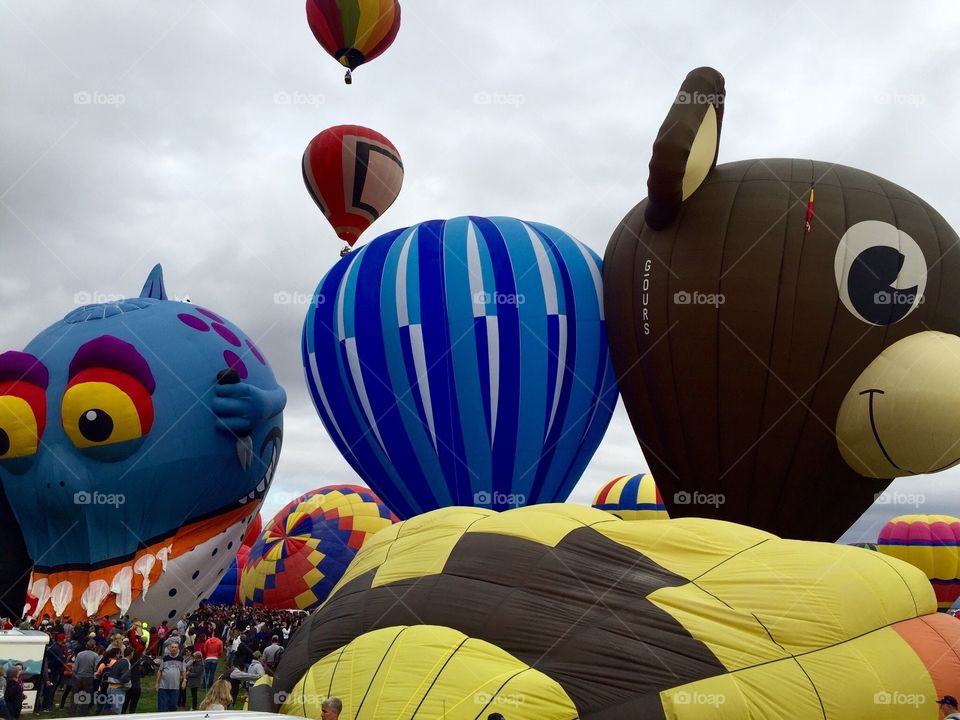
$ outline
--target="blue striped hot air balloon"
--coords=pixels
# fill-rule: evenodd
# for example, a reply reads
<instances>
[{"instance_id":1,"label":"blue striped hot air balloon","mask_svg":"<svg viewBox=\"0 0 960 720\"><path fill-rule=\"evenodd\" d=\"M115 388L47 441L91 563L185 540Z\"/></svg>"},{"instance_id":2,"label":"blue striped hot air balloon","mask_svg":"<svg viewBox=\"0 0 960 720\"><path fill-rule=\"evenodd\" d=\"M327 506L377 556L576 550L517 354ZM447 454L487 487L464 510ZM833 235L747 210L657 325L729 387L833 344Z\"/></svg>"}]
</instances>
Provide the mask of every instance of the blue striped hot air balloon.
<instances>
[{"instance_id":1,"label":"blue striped hot air balloon","mask_svg":"<svg viewBox=\"0 0 960 720\"><path fill-rule=\"evenodd\" d=\"M556 227L501 217L470 217L430 221L383 235L336 264L320 282L305 323L302 348L307 383L319 415L342 455L393 511L404 519L446 505L474 505L497 509L566 499L598 446L614 409L618 391L609 357L603 313L601 260L595 253Z\"/></svg>"}]
</instances>

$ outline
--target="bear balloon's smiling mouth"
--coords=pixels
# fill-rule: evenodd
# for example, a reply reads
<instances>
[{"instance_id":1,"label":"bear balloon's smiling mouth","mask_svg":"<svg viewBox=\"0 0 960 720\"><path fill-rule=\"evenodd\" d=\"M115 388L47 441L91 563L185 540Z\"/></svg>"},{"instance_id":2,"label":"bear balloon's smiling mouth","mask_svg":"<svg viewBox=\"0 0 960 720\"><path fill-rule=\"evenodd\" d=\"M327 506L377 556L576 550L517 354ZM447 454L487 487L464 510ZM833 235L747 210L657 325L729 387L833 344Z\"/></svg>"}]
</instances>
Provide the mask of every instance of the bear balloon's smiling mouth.
<instances>
[{"instance_id":1,"label":"bear balloon's smiling mouth","mask_svg":"<svg viewBox=\"0 0 960 720\"><path fill-rule=\"evenodd\" d=\"M948 468L960 462L960 457L942 466L935 469L916 471L904 468L895 463L884 445L877 428L874 407L874 400L876 395L884 395L886 392L878 388L870 388L859 393L860 396L869 395L869 418L872 433L879 448L885 458L890 465L900 471L914 475L933 473L939 472Z\"/></svg>"}]
</instances>

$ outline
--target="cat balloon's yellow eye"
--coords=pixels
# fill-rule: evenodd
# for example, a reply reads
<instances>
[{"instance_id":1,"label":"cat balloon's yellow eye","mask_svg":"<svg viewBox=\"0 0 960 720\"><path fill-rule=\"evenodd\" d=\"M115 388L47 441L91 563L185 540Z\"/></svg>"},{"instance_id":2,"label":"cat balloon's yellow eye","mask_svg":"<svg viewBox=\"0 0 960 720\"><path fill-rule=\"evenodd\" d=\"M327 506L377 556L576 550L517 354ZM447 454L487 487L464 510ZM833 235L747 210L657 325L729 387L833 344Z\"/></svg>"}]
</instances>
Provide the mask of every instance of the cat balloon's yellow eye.
<instances>
[{"instance_id":1,"label":"cat balloon's yellow eye","mask_svg":"<svg viewBox=\"0 0 960 720\"><path fill-rule=\"evenodd\" d=\"M81 372L72 379L64 394L61 409L61 419L64 430L75 446L81 449L110 445L140 438L149 433L153 423L153 403L149 392L133 377L120 371L103 368L92 368Z\"/></svg>"},{"instance_id":2,"label":"cat balloon's yellow eye","mask_svg":"<svg viewBox=\"0 0 960 720\"><path fill-rule=\"evenodd\" d=\"M42 433L43 425L30 403L21 396L10 394L3 394L0 389L0 460L26 457L36 454L39 446L39 440Z\"/></svg>"}]
</instances>

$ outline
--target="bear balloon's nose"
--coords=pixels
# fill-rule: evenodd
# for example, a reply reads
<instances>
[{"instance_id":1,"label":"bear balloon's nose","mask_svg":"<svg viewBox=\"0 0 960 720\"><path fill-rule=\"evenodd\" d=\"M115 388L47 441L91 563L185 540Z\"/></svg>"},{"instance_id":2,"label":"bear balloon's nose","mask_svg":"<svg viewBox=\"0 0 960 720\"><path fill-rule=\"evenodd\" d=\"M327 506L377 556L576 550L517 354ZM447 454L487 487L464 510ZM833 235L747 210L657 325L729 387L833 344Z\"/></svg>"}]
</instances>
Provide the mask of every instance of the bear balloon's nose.
<instances>
[{"instance_id":1,"label":"bear balloon's nose","mask_svg":"<svg viewBox=\"0 0 960 720\"><path fill-rule=\"evenodd\" d=\"M926 330L904 338L883 350L860 375L848 391L839 410L836 428L837 443L842 456L849 466L863 476L886 479L903 476L937 472L960 462L960 336Z\"/></svg>"}]
</instances>

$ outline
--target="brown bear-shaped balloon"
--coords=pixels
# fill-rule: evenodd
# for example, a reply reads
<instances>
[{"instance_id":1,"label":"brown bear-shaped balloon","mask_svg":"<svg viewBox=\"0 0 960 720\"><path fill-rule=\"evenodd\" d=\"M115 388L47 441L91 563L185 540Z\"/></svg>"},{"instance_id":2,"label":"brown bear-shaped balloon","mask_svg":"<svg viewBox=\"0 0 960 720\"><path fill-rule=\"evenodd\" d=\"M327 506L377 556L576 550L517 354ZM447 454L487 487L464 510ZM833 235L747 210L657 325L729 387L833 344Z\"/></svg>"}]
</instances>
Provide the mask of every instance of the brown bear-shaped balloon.
<instances>
[{"instance_id":1,"label":"brown bear-shaped balloon","mask_svg":"<svg viewBox=\"0 0 960 720\"><path fill-rule=\"evenodd\" d=\"M790 159L759 159L716 165L725 95L723 76L709 67L689 73L654 143L646 198L627 215L611 238L604 261L605 305L612 354L626 408L671 516L699 515L734 520L792 538L836 540L896 477L935 472L960 462L960 252L957 234L932 207L907 190L870 173L826 162Z\"/></svg>"}]
</instances>

